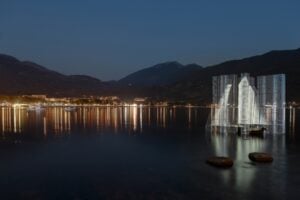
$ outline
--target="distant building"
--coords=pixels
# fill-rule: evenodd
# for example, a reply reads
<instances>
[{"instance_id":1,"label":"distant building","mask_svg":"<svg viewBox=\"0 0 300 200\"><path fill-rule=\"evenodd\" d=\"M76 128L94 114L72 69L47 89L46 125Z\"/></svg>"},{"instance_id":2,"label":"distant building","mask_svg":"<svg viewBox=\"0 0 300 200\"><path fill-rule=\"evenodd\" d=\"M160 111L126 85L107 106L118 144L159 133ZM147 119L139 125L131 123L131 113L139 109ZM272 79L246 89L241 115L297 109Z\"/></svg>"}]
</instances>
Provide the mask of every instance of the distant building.
<instances>
[{"instance_id":1,"label":"distant building","mask_svg":"<svg viewBox=\"0 0 300 200\"><path fill-rule=\"evenodd\" d=\"M102 96L98 98L99 100L106 101L120 101L120 98L117 96Z\"/></svg>"},{"instance_id":2,"label":"distant building","mask_svg":"<svg viewBox=\"0 0 300 200\"><path fill-rule=\"evenodd\" d=\"M134 103L145 103L147 100L147 98L143 98L137 97L139 98L134 98Z\"/></svg>"},{"instance_id":3,"label":"distant building","mask_svg":"<svg viewBox=\"0 0 300 200\"><path fill-rule=\"evenodd\" d=\"M22 97L32 98L37 99L43 99L43 100L47 98L47 95L41 94L36 94L32 95L23 95Z\"/></svg>"},{"instance_id":4,"label":"distant building","mask_svg":"<svg viewBox=\"0 0 300 200\"><path fill-rule=\"evenodd\" d=\"M69 98L55 98L51 97L53 98L46 98L45 100L50 103L70 103L71 101L71 99Z\"/></svg>"}]
</instances>

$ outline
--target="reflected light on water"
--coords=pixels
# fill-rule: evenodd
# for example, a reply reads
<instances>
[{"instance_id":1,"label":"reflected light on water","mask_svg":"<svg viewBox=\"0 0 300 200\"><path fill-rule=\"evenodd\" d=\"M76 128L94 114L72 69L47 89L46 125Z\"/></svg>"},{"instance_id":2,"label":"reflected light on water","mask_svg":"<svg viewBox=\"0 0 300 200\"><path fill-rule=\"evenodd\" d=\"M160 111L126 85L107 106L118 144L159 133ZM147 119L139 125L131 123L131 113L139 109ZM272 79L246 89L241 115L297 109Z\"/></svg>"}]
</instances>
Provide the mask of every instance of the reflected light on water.
<instances>
[{"instance_id":1,"label":"reflected light on water","mask_svg":"<svg viewBox=\"0 0 300 200\"><path fill-rule=\"evenodd\" d=\"M289 132L292 137L295 137L295 131L296 115L296 109L293 107L292 106L289 110Z\"/></svg>"},{"instance_id":2,"label":"reflected light on water","mask_svg":"<svg viewBox=\"0 0 300 200\"><path fill-rule=\"evenodd\" d=\"M149 127L153 127L168 128L172 127L175 123L179 123L191 129L205 125L205 121L200 120L206 120L206 112L208 116L209 111L202 108L193 108L157 107L142 106L136 105L132 106L112 107L83 107L79 107L74 111L69 111L62 107L49 107L40 112L33 111L29 111L25 108L19 106L5 107L0 107L0 131L2 134L7 133L22 133L22 132L35 130L37 132L42 132L46 137L49 133L60 134L69 134L78 129L83 130L95 130L101 132L109 129L116 133L124 131L129 132L137 132L141 133ZM289 110L287 124L290 136L295 136L296 110L297 109L293 108ZM214 132L212 129L212 134L218 133L219 131Z\"/></svg>"},{"instance_id":3,"label":"reflected light on water","mask_svg":"<svg viewBox=\"0 0 300 200\"><path fill-rule=\"evenodd\" d=\"M154 170L148 170L153 163L157 171L157 183L166 184L165 179L159 180L165 170L169 177L175 177L174 184L177 189L177 180L181 177L186 184L186 177L192 177L187 185L187 190L196 185L199 192L203 184L210 193L214 187L219 193L223 188L230 195L238 192L238 196L226 196L232 199L240 199L241 196L250 195L251 200L251 193L265 194L265 190L259 191L267 182L269 191L277 191L276 195L285 192L289 187L287 179L290 160L296 161L295 153L289 158L289 135L267 135L264 139L256 138L238 137L234 134L221 134L217 132L210 132L205 135L205 123L210 110L202 108L154 107L136 105L132 106L109 107L103 106L93 107L83 106L71 111L67 110L63 107L49 107L40 112L30 111L21 107L0 107L0 133L3 144L3 149L7 146L13 149L21 150L30 147L41 157L28 156L29 160L22 158L24 164L29 163L25 169L29 169L37 163L37 157L44 163L48 158L51 165L41 164L43 173L48 174L52 163L56 162L57 166L65 166L65 171L68 177L74 172L76 176L77 169L73 167L72 173L68 174L70 164L84 162L89 169L83 168L78 175L80 184L83 176L91 177L91 181L96 179L99 172L113 172L112 176L121 181L139 178L139 185L148 178L152 180ZM205 164L205 160L209 155L228 156L234 160L234 166L229 170L217 170ZM274 155L274 162L269 165L260 165L251 163L248 158L248 153L258 151L266 152ZM296 115L299 111L292 109L287 114L288 130L294 130L290 133L295 135ZM50 145L35 145L44 144L44 140L52 140L51 136L65 139L46 143ZM101 137L85 137L86 134L96 133L101 133ZM41 143L30 143L36 139L42 139ZM212 180L202 179L207 175L211 176ZM114 136L123 133L128 135L125 137ZM68 156L68 159L63 159L58 154ZM32 168L34 174L39 173L38 169ZM73 136L81 133L80 137L69 137L69 134ZM114 135L102 138L105 133ZM161 134L161 137L153 137L153 134ZM20 172L12 175L18 176L24 172ZM3 175L11 176L4 170ZM3 155L3 164L7 161ZM86 151L80 151L84 146ZM60 174L54 178L61 178ZM19 162L13 162L17 164L19 169ZM33 178L28 175L28 180ZM117 166L113 170L111 166ZM124 179L118 179L124 175ZM149 185L156 183L151 181ZM299 167L295 167L296 172ZM56 170L52 173L56 175ZM122 172L120 177L118 172ZM123 174L128 172L128 176ZM142 174L141 169L145 170Z\"/></svg>"},{"instance_id":4,"label":"reflected light on water","mask_svg":"<svg viewBox=\"0 0 300 200\"><path fill-rule=\"evenodd\" d=\"M178 120L182 120L181 118L177 118L176 112L181 112L186 113L187 117L183 119L180 123L188 125L190 129L193 126L198 126L197 120L192 118L197 117L197 112L202 112L195 108L182 108L182 109L171 107L153 107L137 105L129 105L131 106L115 107L86 107L88 106L78 107L73 111L69 111L62 107L49 107L41 111L28 111L28 109L19 106L7 107L1 107L0 112L0 128L1 133L21 133L27 130L41 132L46 136L50 133L59 134L69 134L76 129L103 131L109 129L117 133L121 131L136 132L142 132L146 126L151 127L153 124L156 127L167 128Z\"/></svg>"},{"instance_id":5,"label":"reflected light on water","mask_svg":"<svg viewBox=\"0 0 300 200\"><path fill-rule=\"evenodd\" d=\"M266 140L258 138L250 138L236 137L235 135L217 134L209 134L209 140L213 149L213 154L220 156L229 156L234 160L235 164L234 170L226 170L222 172L222 181L227 185L247 191L251 188L253 183L258 182L254 180L261 176L274 176L274 180L278 179L278 181L283 182L286 178L284 173L275 174L273 171L262 171L261 167L257 166L248 159L248 154L252 152L266 152L272 155L277 155L273 163L274 167L278 167L282 170L286 168L286 137L283 135L270 136ZM283 191L286 189L284 188L277 188Z\"/></svg>"}]
</instances>

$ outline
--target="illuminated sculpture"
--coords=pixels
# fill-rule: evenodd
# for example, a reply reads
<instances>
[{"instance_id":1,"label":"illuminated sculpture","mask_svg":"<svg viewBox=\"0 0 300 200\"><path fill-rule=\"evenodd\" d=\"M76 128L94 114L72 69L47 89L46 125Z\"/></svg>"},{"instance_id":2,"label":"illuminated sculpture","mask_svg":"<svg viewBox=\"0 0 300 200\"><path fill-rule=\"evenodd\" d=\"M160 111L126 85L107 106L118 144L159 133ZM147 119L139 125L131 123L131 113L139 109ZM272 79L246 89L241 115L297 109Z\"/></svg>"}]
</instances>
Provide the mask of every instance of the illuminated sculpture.
<instances>
[{"instance_id":1,"label":"illuminated sculpture","mask_svg":"<svg viewBox=\"0 0 300 200\"><path fill-rule=\"evenodd\" d=\"M271 133L285 133L285 75L281 74L262 76L258 76L256 79L245 72L239 77L236 75L222 75L213 77L213 102L209 120L207 126L213 130L224 132L229 132L236 129L238 127L244 127L245 129L253 127L267 127L267 130Z\"/></svg>"}]
</instances>

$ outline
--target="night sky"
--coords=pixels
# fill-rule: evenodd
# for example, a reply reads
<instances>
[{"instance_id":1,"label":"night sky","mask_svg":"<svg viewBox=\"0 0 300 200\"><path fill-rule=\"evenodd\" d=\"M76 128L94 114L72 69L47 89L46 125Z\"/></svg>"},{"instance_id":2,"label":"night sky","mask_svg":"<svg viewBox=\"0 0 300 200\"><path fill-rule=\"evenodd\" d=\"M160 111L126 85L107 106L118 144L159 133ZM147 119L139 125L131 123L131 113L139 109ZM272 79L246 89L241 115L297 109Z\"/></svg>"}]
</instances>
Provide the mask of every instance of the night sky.
<instances>
[{"instance_id":1,"label":"night sky","mask_svg":"<svg viewBox=\"0 0 300 200\"><path fill-rule=\"evenodd\" d=\"M14 56L22 60L31 60L54 70L68 74L85 74L94 76L102 80L118 79L134 71L162 62L176 60L184 64L195 63L206 66L229 60L260 54L270 50L281 49L294 49L300 47L300 0L253 0L249 1L233 0L138 0L68 0L50 0L46 1L38 0L0 0L0 52Z\"/></svg>"}]
</instances>

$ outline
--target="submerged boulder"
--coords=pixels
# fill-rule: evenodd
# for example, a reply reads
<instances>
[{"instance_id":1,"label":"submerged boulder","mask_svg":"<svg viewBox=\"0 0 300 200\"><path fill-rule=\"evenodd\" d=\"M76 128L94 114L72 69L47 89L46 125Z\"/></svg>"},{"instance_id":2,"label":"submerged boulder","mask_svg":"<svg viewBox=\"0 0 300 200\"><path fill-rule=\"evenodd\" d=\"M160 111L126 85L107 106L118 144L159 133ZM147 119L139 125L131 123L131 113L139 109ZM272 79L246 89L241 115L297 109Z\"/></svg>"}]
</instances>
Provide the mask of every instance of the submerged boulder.
<instances>
[{"instance_id":1,"label":"submerged boulder","mask_svg":"<svg viewBox=\"0 0 300 200\"><path fill-rule=\"evenodd\" d=\"M254 152L252 153L251 153L248 155L249 159L255 162L266 163L268 163L273 162L273 158L270 154L266 153Z\"/></svg>"},{"instance_id":2,"label":"submerged boulder","mask_svg":"<svg viewBox=\"0 0 300 200\"><path fill-rule=\"evenodd\" d=\"M228 168L232 167L234 163L232 159L228 157L223 157L213 156L215 157L211 157L206 160L206 163L213 166L221 168Z\"/></svg>"}]
</instances>

